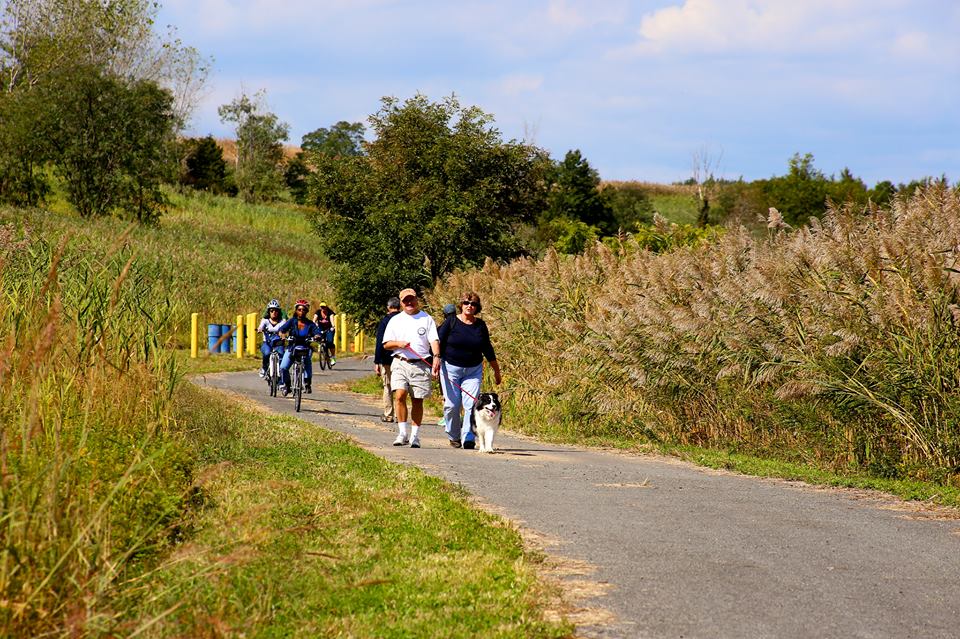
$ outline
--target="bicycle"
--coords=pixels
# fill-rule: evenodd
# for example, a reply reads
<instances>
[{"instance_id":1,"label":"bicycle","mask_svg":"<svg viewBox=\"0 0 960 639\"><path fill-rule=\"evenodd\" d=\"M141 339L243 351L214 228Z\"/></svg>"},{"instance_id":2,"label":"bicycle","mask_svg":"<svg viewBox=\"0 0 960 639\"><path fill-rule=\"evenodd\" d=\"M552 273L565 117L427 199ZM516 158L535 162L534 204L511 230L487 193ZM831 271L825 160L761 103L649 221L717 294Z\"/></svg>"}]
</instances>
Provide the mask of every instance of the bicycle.
<instances>
[{"instance_id":1,"label":"bicycle","mask_svg":"<svg viewBox=\"0 0 960 639\"><path fill-rule=\"evenodd\" d=\"M319 342L318 355L318 363L321 370L323 370L328 368L332 370L330 346L325 333L321 338Z\"/></svg>"},{"instance_id":2,"label":"bicycle","mask_svg":"<svg viewBox=\"0 0 960 639\"><path fill-rule=\"evenodd\" d=\"M310 346L302 347L295 347L293 338L288 338L287 342L290 347L293 348L292 361L290 372L290 390L293 396L296 412L300 412L304 385L305 366L304 357L310 357L311 351Z\"/></svg>"},{"instance_id":3,"label":"bicycle","mask_svg":"<svg viewBox=\"0 0 960 639\"><path fill-rule=\"evenodd\" d=\"M271 347L268 367L266 377L271 397L276 397L280 385L281 375L280 365L282 357L281 353L282 348L279 344Z\"/></svg>"}]
</instances>

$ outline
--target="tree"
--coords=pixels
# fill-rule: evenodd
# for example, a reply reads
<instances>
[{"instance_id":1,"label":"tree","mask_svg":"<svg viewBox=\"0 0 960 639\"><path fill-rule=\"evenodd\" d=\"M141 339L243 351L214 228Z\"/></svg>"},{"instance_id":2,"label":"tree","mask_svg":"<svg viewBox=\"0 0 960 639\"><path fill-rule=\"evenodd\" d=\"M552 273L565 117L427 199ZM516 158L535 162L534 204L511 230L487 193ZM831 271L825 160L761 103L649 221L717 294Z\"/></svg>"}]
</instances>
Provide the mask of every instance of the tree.
<instances>
[{"instance_id":1,"label":"tree","mask_svg":"<svg viewBox=\"0 0 960 639\"><path fill-rule=\"evenodd\" d=\"M797 152L790 160L788 173L784 176L772 178L760 183L769 207L776 207L786 221L795 227L806 222L809 217L822 215L826 209L826 200L828 192L828 181L821 171L815 168L813 155L809 153L802 156Z\"/></svg>"},{"instance_id":2,"label":"tree","mask_svg":"<svg viewBox=\"0 0 960 639\"><path fill-rule=\"evenodd\" d=\"M235 124L237 155L235 170L236 184L240 195L248 202L271 200L278 198L284 187L284 178L282 170L283 156L282 142L288 140L289 126L272 113L263 111L261 103L263 95L261 91L252 98L244 94L229 104L220 106L218 110L221 121Z\"/></svg>"},{"instance_id":3,"label":"tree","mask_svg":"<svg viewBox=\"0 0 960 639\"><path fill-rule=\"evenodd\" d=\"M597 228L602 234L609 235L617 232L617 222L609 205L601 195L599 190L600 180L597 171L590 166L579 150L572 150L567 152L563 160L556 165L552 173L552 178L543 219L547 221L563 218L584 223Z\"/></svg>"},{"instance_id":4,"label":"tree","mask_svg":"<svg viewBox=\"0 0 960 639\"><path fill-rule=\"evenodd\" d=\"M828 197L835 203L839 205L850 203L860 207L865 206L868 198L868 191L864 182L853 175L849 168L845 167L841 172L839 180L831 180L827 187Z\"/></svg>"},{"instance_id":5,"label":"tree","mask_svg":"<svg viewBox=\"0 0 960 639\"><path fill-rule=\"evenodd\" d=\"M377 317L384 301L406 285L422 289L454 269L478 266L488 258L505 259L520 255L524 249L516 234L521 225L533 221L535 212L543 209L543 153L529 145L503 141L490 116L475 107L462 107L453 96L437 103L419 94L403 103L394 98L383 98L380 110L369 118L376 139L367 145L367 155L334 158L324 153L314 155L317 165L310 179L311 198L319 207L313 219L325 251L338 265L333 282L343 309L368 321Z\"/></svg>"},{"instance_id":6,"label":"tree","mask_svg":"<svg viewBox=\"0 0 960 639\"><path fill-rule=\"evenodd\" d=\"M142 222L156 222L166 203L159 185L171 158L170 151L178 125L172 109L173 98L170 92L149 81L138 81L127 84L90 66L55 72L38 87L40 99L51 106L49 128L50 156L66 187L68 199L82 216L87 217L116 213L125 214Z\"/></svg>"},{"instance_id":7,"label":"tree","mask_svg":"<svg viewBox=\"0 0 960 639\"><path fill-rule=\"evenodd\" d=\"M355 157L363 154L363 137L365 130L364 124L341 121L328 128L320 128L302 136L301 151L287 162L284 174L287 186L295 201L302 204L306 202L308 194L308 178L316 161L309 158L319 155L323 155L333 159Z\"/></svg>"},{"instance_id":8,"label":"tree","mask_svg":"<svg viewBox=\"0 0 960 639\"><path fill-rule=\"evenodd\" d=\"M716 199L719 184L714 174L719 167L722 157L722 152L715 157L705 145L694 153L692 159L692 172L691 181L696 187L696 195L698 212L697 227L706 228L710 222L710 201Z\"/></svg>"},{"instance_id":9,"label":"tree","mask_svg":"<svg viewBox=\"0 0 960 639\"><path fill-rule=\"evenodd\" d=\"M21 206L38 206L50 190L44 166L51 158L50 133L51 118L46 114L48 108L37 91L29 91L18 95L0 94L0 202Z\"/></svg>"},{"instance_id":10,"label":"tree","mask_svg":"<svg viewBox=\"0 0 960 639\"><path fill-rule=\"evenodd\" d=\"M617 229L622 229L626 231L634 231L638 225L653 222L654 209L650 198L642 187L634 184L609 185L609 184L601 187L600 194L612 212Z\"/></svg>"},{"instance_id":11,"label":"tree","mask_svg":"<svg viewBox=\"0 0 960 639\"><path fill-rule=\"evenodd\" d=\"M306 153L320 153L334 157L340 156L345 157L359 156L363 154L363 137L366 129L362 123L349 123L341 120L329 128L320 128L306 134L302 138L301 149Z\"/></svg>"},{"instance_id":12,"label":"tree","mask_svg":"<svg viewBox=\"0 0 960 639\"><path fill-rule=\"evenodd\" d=\"M223 150L212 136L186 140L185 169L180 179L181 183L195 189L209 191L213 193L223 193L227 191L226 180L226 163L223 156Z\"/></svg>"},{"instance_id":13,"label":"tree","mask_svg":"<svg viewBox=\"0 0 960 639\"><path fill-rule=\"evenodd\" d=\"M11 93L22 88L35 86L50 74L77 66L94 67L109 75L130 80L148 80L168 89L174 96L172 109L178 120L185 123L207 78L210 62L200 56L197 50L183 44L172 29L164 37L153 31L159 4L153 0L5 0L0 15L0 74L5 92Z\"/></svg>"}]
</instances>

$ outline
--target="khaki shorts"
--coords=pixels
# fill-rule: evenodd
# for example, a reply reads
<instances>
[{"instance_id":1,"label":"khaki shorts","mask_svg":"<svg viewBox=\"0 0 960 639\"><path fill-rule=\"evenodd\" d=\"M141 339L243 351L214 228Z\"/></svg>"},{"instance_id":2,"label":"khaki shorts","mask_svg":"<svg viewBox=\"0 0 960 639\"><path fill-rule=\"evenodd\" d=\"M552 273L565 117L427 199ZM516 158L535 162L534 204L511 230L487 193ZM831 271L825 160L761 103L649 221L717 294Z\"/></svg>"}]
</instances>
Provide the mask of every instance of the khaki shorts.
<instances>
[{"instance_id":1,"label":"khaki shorts","mask_svg":"<svg viewBox=\"0 0 960 639\"><path fill-rule=\"evenodd\" d=\"M430 366L422 362L409 362L394 358L391 367L391 374L390 383L393 391L404 389L416 399L425 399L430 397L432 389L432 372Z\"/></svg>"}]
</instances>

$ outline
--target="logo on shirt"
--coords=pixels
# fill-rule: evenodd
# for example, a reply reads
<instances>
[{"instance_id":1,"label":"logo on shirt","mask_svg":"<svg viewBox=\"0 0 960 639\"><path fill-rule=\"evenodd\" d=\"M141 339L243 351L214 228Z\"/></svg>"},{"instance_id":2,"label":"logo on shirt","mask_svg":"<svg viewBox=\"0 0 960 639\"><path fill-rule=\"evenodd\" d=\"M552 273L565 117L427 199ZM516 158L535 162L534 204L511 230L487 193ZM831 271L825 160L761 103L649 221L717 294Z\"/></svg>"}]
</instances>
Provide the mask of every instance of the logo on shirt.
<instances>
[{"instance_id":1,"label":"logo on shirt","mask_svg":"<svg viewBox=\"0 0 960 639\"><path fill-rule=\"evenodd\" d=\"M427 331L427 329L423 327L419 327L417 331L418 335L422 336L426 335Z\"/></svg>"}]
</instances>

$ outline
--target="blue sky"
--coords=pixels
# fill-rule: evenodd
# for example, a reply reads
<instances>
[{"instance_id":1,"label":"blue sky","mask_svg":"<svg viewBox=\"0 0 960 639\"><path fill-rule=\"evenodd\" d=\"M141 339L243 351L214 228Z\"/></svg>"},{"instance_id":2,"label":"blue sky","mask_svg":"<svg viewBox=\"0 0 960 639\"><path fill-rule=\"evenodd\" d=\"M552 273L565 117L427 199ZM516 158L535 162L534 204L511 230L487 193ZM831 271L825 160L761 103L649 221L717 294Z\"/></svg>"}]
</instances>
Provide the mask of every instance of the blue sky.
<instances>
[{"instance_id":1,"label":"blue sky","mask_svg":"<svg viewBox=\"0 0 960 639\"><path fill-rule=\"evenodd\" d=\"M488 0L484 1L302 0L165 0L157 22L176 26L183 41L214 58L214 70L191 127L193 133L227 136L230 129L219 122L216 108L241 94L265 90L267 106L291 127L291 143L298 144L303 133L341 121L365 121L386 94L404 99L420 92L437 101L454 92L464 105L476 105L493 115L505 139L527 139L560 158L569 149L579 148L604 179L683 180L691 175L694 155L705 150L724 177L754 179L783 173L793 152L814 153L817 167L831 175L846 166L871 184L884 178L900 183L920 176L945 174L953 181L960 179L960 4L950 0Z\"/></svg>"}]
</instances>

